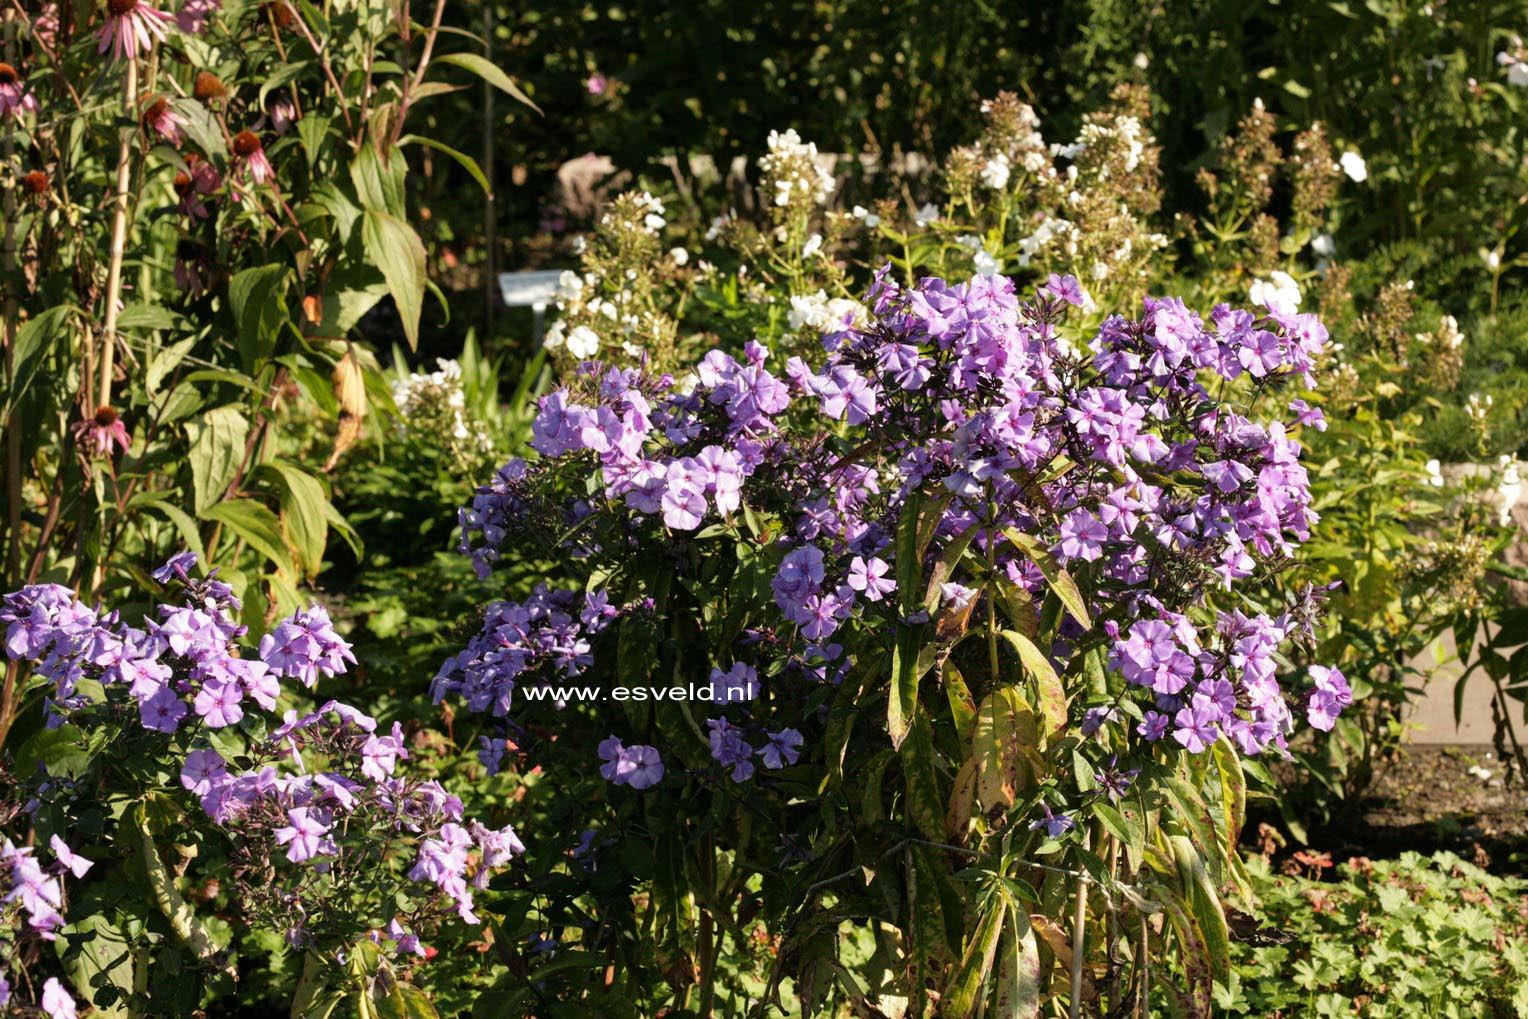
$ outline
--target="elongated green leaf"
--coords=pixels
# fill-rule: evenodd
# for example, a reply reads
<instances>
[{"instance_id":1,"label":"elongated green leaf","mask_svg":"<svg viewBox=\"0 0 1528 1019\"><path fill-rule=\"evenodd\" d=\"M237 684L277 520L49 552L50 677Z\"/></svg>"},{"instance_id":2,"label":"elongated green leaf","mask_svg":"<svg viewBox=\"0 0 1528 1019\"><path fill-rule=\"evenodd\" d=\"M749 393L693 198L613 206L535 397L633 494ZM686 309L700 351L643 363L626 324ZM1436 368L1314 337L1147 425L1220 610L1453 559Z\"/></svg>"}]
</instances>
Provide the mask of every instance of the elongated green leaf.
<instances>
[{"instance_id":1,"label":"elongated green leaf","mask_svg":"<svg viewBox=\"0 0 1528 1019\"><path fill-rule=\"evenodd\" d=\"M274 459L262 468L275 478L282 490L280 521L289 546L296 554L297 561L310 577L316 575L321 568L328 535L328 517L326 513L329 499L321 481L294 465Z\"/></svg>"},{"instance_id":2,"label":"elongated green leaf","mask_svg":"<svg viewBox=\"0 0 1528 1019\"><path fill-rule=\"evenodd\" d=\"M976 1013L993 968L1008 912L1006 905L1000 903L984 913L966 947L951 985L941 1015L954 1019L963 1019Z\"/></svg>"},{"instance_id":3,"label":"elongated green leaf","mask_svg":"<svg viewBox=\"0 0 1528 1019\"><path fill-rule=\"evenodd\" d=\"M167 494L159 492L141 493L133 498L129 505L133 507L145 506L161 513L174 525L187 549L195 553L201 563L206 561L205 553L196 521L175 503Z\"/></svg>"},{"instance_id":4,"label":"elongated green leaf","mask_svg":"<svg viewBox=\"0 0 1528 1019\"><path fill-rule=\"evenodd\" d=\"M437 62L449 64L466 69L540 114L540 109L515 83L504 71L480 55L464 52L447 54L437 57Z\"/></svg>"},{"instance_id":5,"label":"elongated green leaf","mask_svg":"<svg viewBox=\"0 0 1528 1019\"><path fill-rule=\"evenodd\" d=\"M248 433L248 423L243 414L233 405L214 408L185 423L190 444L188 457L192 471L194 510L200 516L220 500L235 477L242 462Z\"/></svg>"},{"instance_id":6,"label":"elongated green leaf","mask_svg":"<svg viewBox=\"0 0 1528 1019\"><path fill-rule=\"evenodd\" d=\"M1039 540L1012 527L1003 527L1003 534L1039 568L1050 586L1076 620L1085 628L1091 628L1091 618L1085 601L1074 579Z\"/></svg>"},{"instance_id":7,"label":"elongated green leaf","mask_svg":"<svg viewBox=\"0 0 1528 1019\"><path fill-rule=\"evenodd\" d=\"M933 566L925 591L923 606L925 611L932 612L938 608L941 600L941 585L949 580L959 565L977 532L978 528L972 526L952 541L944 550Z\"/></svg>"},{"instance_id":8,"label":"elongated green leaf","mask_svg":"<svg viewBox=\"0 0 1528 1019\"><path fill-rule=\"evenodd\" d=\"M15 332L12 379L6 380L4 411L0 418L8 419L18 403L36 378L46 361L47 355L57 341L64 336L73 307L68 305L59 305L48 309L20 326Z\"/></svg>"},{"instance_id":9,"label":"elongated green leaf","mask_svg":"<svg viewBox=\"0 0 1528 1019\"><path fill-rule=\"evenodd\" d=\"M454 160L466 170L480 186L485 195L492 195L491 185L478 163L471 157L433 138L409 134L399 139L399 146L415 143L423 145L445 154Z\"/></svg>"},{"instance_id":10,"label":"elongated green leaf","mask_svg":"<svg viewBox=\"0 0 1528 1019\"><path fill-rule=\"evenodd\" d=\"M422 242L412 228L387 213L368 209L362 220L362 236L368 259L381 271L397 306L406 339L412 349L417 349L426 278L426 255Z\"/></svg>"},{"instance_id":11,"label":"elongated green leaf","mask_svg":"<svg viewBox=\"0 0 1528 1019\"><path fill-rule=\"evenodd\" d=\"M1040 779L1044 764L1038 754L1038 726L1035 716L1013 687L1005 687L990 694L978 709L972 740L972 757L976 762L976 799L984 812L1012 807L1020 795L1035 787Z\"/></svg>"},{"instance_id":12,"label":"elongated green leaf","mask_svg":"<svg viewBox=\"0 0 1528 1019\"><path fill-rule=\"evenodd\" d=\"M235 274L229 281L228 295L236 332L236 340L244 371L252 373L261 362L273 354L283 325L289 320L285 299L288 269L283 265L272 264L247 269Z\"/></svg>"},{"instance_id":13,"label":"elongated green leaf","mask_svg":"<svg viewBox=\"0 0 1528 1019\"><path fill-rule=\"evenodd\" d=\"M1010 907L1009 915L1013 921L1012 936L1000 957L1000 963L996 979L997 989L994 1008L989 1014L994 1019L1034 1019L1038 1016L1042 998L1041 971L1037 940L1028 916L1023 909Z\"/></svg>"},{"instance_id":14,"label":"elongated green leaf","mask_svg":"<svg viewBox=\"0 0 1528 1019\"><path fill-rule=\"evenodd\" d=\"M151 395L157 395L164 379L182 363L196 342L196 337L188 337L155 352L150 361L145 376L145 389Z\"/></svg>"},{"instance_id":15,"label":"elongated green leaf","mask_svg":"<svg viewBox=\"0 0 1528 1019\"><path fill-rule=\"evenodd\" d=\"M1028 678L1034 682L1037 697L1036 706L1045 723L1044 730L1047 738L1055 738L1065 731L1067 726L1067 699L1061 678L1048 658L1032 640L1015 630L1004 630L1000 633L1017 651Z\"/></svg>"},{"instance_id":16,"label":"elongated green leaf","mask_svg":"<svg viewBox=\"0 0 1528 1019\"><path fill-rule=\"evenodd\" d=\"M1223 817L1223 843L1228 865L1232 865L1235 857L1246 809L1246 784L1239 757L1228 737L1222 734L1212 750L1218 771Z\"/></svg>"},{"instance_id":17,"label":"elongated green leaf","mask_svg":"<svg viewBox=\"0 0 1528 1019\"><path fill-rule=\"evenodd\" d=\"M907 812L917 828L926 837L936 841L942 838L944 829L943 799L939 792L930 719L919 709L913 715L908 737L902 744L899 751L904 775L907 798Z\"/></svg>"},{"instance_id":18,"label":"elongated green leaf","mask_svg":"<svg viewBox=\"0 0 1528 1019\"><path fill-rule=\"evenodd\" d=\"M1169 836L1172 846L1180 880L1184 886L1187 903L1198 924L1205 946L1206 956L1215 978L1224 982L1229 972L1229 937L1226 919L1217 892L1205 866L1205 861L1188 838L1181 836Z\"/></svg>"},{"instance_id":19,"label":"elongated green leaf","mask_svg":"<svg viewBox=\"0 0 1528 1019\"><path fill-rule=\"evenodd\" d=\"M408 165L403 153L396 149L390 149L384 158L372 144L362 147L351 164L350 174L362 210L380 212L399 218L406 214L405 183ZM344 209L336 204L335 213L343 215Z\"/></svg>"},{"instance_id":20,"label":"elongated green leaf","mask_svg":"<svg viewBox=\"0 0 1528 1019\"><path fill-rule=\"evenodd\" d=\"M1180 959L1189 983L1186 1019L1210 1019L1211 1014L1213 977L1210 956L1198 923L1185 906L1184 902L1177 892L1163 885L1153 886L1154 897L1161 905L1169 918L1179 943Z\"/></svg>"},{"instance_id":21,"label":"elongated green leaf","mask_svg":"<svg viewBox=\"0 0 1528 1019\"><path fill-rule=\"evenodd\" d=\"M208 519L222 522L232 532L262 554L281 570L292 576L297 575L281 534L279 519L267 507L251 499L239 498L218 503L204 512L203 516Z\"/></svg>"}]
</instances>

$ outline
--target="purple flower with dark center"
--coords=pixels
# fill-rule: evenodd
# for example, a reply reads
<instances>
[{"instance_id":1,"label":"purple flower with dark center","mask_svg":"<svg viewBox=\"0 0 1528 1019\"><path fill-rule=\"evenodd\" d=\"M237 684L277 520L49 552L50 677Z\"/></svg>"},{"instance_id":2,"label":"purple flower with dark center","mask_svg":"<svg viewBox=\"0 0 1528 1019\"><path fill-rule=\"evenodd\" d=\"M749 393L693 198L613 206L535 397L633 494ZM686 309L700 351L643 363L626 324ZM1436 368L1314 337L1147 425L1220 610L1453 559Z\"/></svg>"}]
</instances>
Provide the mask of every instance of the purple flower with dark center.
<instances>
[{"instance_id":1,"label":"purple flower with dark center","mask_svg":"<svg viewBox=\"0 0 1528 1019\"><path fill-rule=\"evenodd\" d=\"M215 749L199 749L188 754L180 774L180 780L183 787L199 796L205 796L227 776L226 761Z\"/></svg>"},{"instance_id":2,"label":"purple flower with dark center","mask_svg":"<svg viewBox=\"0 0 1528 1019\"><path fill-rule=\"evenodd\" d=\"M725 672L718 668L713 668L710 676L713 703L724 705L750 701L757 697L759 690L757 672L753 666L743 662L736 662Z\"/></svg>"},{"instance_id":3,"label":"purple flower with dark center","mask_svg":"<svg viewBox=\"0 0 1528 1019\"><path fill-rule=\"evenodd\" d=\"M787 728L777 732L768 733L766 744L757 751L768 769L778 769L795 764L799 758L799 748L803 742L802 734L795 729Z\"/></svg>"},{"instance_id":4,"label":"purple flower with dark center","mask_svg":"<svg viewBox=\"0 0 1528 1019\"><path fill-rule=\"evenodd\" d=\"M877 602L895 591L896 583L890 576L890 566L886 561L876 556L869 557L855 556L851 561L846 582L851 589L864 595L868 601Z\"/></svg>"},{"instance_id":5,"label":"purple flower with dark center","mask_svg":"<svg viewBox=\"0 0 1528 1019\"><path fill-rule=\"evenodd\" d=\"M1060 540L1054 549L1067 559L1079 559L1090 562L1098 560L1101 556L1103 543L1109 539L1109 529L1096 517L1085 509L1079 508L1073 510L1064 518L1060 530Z\"/></svg>"},{"instance_id":6,"label":"purple flower with dark center","mask_svg":"<svg viewBox=\"0 0 1528 1019\"><path fill-rule=\"evenodd\" d=\"M710 750L712 758L725 768L732 768L731 776L735 782L743 782L751 778L755 770L751 759L755 752L753 747L744 739L740 730L723 718L713 718L708 720Z\"/></svg>"},{"instance_id":7,"label":"purple flower with dark center","mask_svg":"<svg viewBox=\"0 0 1528 1019\"><path fill-rule=\"evenodd\" d=\"M288 845L287 857L291 862L299 863L320 855L332 855L335 851L335 843L328 836L330 826L321 822L315 813L304 807L296 807L287 812L289 825L275 830L273 834L278 844Z\"/></svg>"},{"instance_id":8,"label":"purple flower with dark center","mask_svg":"<svg viewBox=\"0 0 1528 1019\"><path fill-rule=\"evenodd\" d=\"M1216 741L1218 734L1218 725L1225 715L1218 705L1203 695L1196 694L1189 704L1178 711L1173 720L1176 727L1173 732L1173 738L1191 753L1201 753Z\"/></svg>"},{"instance_id":9,"label":"purple flower with dark center","mask_svg":"<svg viewBox=\"0 0 1528 1019\"><path fill-rule=\"evenodd\" d=\"M1048 804L1041 802L1039 806L1044 816L1030 823L1028 827L1030 831L1044 829L1048 837L1054 839L1059 838L1075 826L1075 820L1066 814L1054 814Z\"/></svg>"},{"instance_id":10,"label":"purple flower with dark center","mask_svg":"<svg viewBox=\"0 0 1528 1019\"><path fill-rule=\"evenodd\" d=\"M1047 283L1039 289L1043 293L1074 306L1081 307L1084 303L1084 297L1082 288L1078 280L1074 276L1068 275L1063 276L1053 273L1049 275Z\"/></svg>"}]
</instances>

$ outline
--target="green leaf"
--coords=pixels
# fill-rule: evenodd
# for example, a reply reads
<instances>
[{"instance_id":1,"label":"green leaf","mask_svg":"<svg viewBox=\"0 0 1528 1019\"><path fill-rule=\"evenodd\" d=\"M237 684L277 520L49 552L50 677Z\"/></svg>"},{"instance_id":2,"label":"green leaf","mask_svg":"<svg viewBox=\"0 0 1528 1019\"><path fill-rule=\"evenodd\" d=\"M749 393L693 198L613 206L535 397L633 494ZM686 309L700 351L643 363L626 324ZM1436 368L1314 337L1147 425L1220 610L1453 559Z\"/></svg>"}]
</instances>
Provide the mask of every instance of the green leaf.
<instances>
[{"instance_id":1,"label":"green leaf","mask_svg":"<svg viewBox=\"0 0 1528 1019\"><path fill-rule=\"evenodd\" d=\"M321 569L328 536L328 517L326 509L330 507L330 500L322 483L312 475L294 465L278 460L262 465L262 471L274 476L282 491L280 521L289 546L295 551L298 562L309 576L316 576Z\"/></svg>"},{"instance_id":2,"label":"green leaf","mask_svg":"<svg viewBox=\"0 0 1528 1019\"><path fill-rule=\"evenodd\" d=\"M205 562L206 558L197 523L188 513L175 503L167 493L159 492L149 492L140 494L131 499L130 506L146 506L162 513L176 528L185 546L197 555L199 561Z\"/></svg>"},{"instance_id":3,"label":"green leaf","mask_svg":"<svg viewBox=\"0 0 1528 1019\"><path fill-rule=\"evenodd\" d=\"M406 215L405 182L408 166L402 151L390 150L385 161L373 145L364 145L351 163L350 173L362 210L373 211L399 217Z\"/></svg>"},{"instance_id":4,"label":"green leaf","mask_svg":"<svg viewBox=\"0 0 1528 1019\"><path fill-rule=\"evenodd\" d=\"M151 395L156 395L164 378L182 363L196 342L196 337L192 336L181 340L169 346L160 348L150 360L144 379L145 390Z\"/></svg>"},{"instance_id":5,"label":"green leaf","mask_svg":"<svg viewBox=\"0 0 1528 1019\"><path fill-rule=\"evenodd\" d=\"M190 445L188 454L193 478L193 509L199 516L222 499L242 464L248 432L248 423L243 414L234 406L226 405L209 410L185 423Z\"/></svg>"},{"instance_id":6,"label":"green leaf","mask_svg":"<svg viewBox=\"0 0 1528 1019\"><path fill-rule=\"evenodd\" d=\"M234 320L236 341L244 370L252 373L260 362L270 357L274 352L281 328L290 318L285 304L287 268L279 263L242 270L230 279L228 291L231 311Z\"/></svg>"},{"instance_id":7,"label":"green leaf","mask_svg":"<svg viewBox=\"0 0 1528 1019\"><path fill-rule=\"evenodd\" d=\"M1027 675L1035 684L1038 711L1045 719L1045 733L1048 738L1055 738L1067 729L1067 699L1062 681L1049 659L1034 642L1019 632L1012 630L1004 630L1000 633L1016 650Z\"/></svg>"},{"instance_id":8,"label":"green leaf","mask_svg":"<svg viewBox=\"0 0 1528 1019\"><path fill-rule=\"evenodd\" d=\"M20 326L14 335L13 370L12 377L6 381L4 411L0 419L8 419L18 403L39 373L49 352L60 338L64 336L69 317L75 309L69 305L59 305L48 309Z\"/></svg>"},{"instance_id":9,"label":"green leaf","mask_svg":"<svg viewBox=\"0 0 1528 1019\"><path fill-rule=\"evenodd\" d=\"M1013 686L993 691L978 708L972 740L972 755L976 762L976 798L983 812L1011 808L1021 795L1037 786L1046 768L1038 752L1039 735L1036 717Z\"/></svg>"},{"instance_id":10,"label":"green leaf","mask_svg":"<svg viewBox=\"0 0 1528 1019\"><path fill-rule=\"evenodd\" d=\"M85 775L94 756L82 731L74 725L67 723L53 729L43 729L21 744L16 756L15 765L20 774L34 774L40 766L51 778L78 779Z\"/></svg>"},{"instance_id":11,"label":"green leaf","mask_svg":"<svg viewBox=\"0 0 1528 1019\"><path fill-rule=\"evenodd\" d=\"M411 227L384 212L368 209L362 220L362 236L368 259L380 269L397 306L405 335L411 349L417 349L426 278L426 254L421 240Z\"/></svg>"},{"instance_id":12,"label":"green leaf","mask_svg":"<svg viewBox=\"0 0 1528 1019\"><path fill-rule=\"evenodd\" d=\"M203 513L204 518L220 522L291 577L297 573L288 554L278 518L269 508L251 499L239 498L218 503Z\"/></svg>"},{"instance_id":13,"label":"green leaf","mask_svg":"<svg viewBox=\"0 0 1528 1019\"><path fill-rule=\"evenodd\" d=\"M1027 914L1021 908L1010 908L1009 913L1015 923L1011 949L1003 953L996 980L997 990L994 1010L989 1014L995 1019L1035 1019L1039 1015L1042 993L1040 957L1034 931Z\"/></svg>"},{"instance_id":14,"label":"green leaf","mask_svg":"<svg viewBox=\"0 0 1528 1019\"><path fill-rule=\"evenodd\" d=\"M314 61L292 61L278 64L276 70L262 85L258 93L256 108L261 110L266 109L266 100L270 92L301 76L314 66Z\"/></svg>"},{"instance_id":15,"label":"green leaf","mask_svg":"<svg viewBox=\"0 0 1528 1019\"><path fill-rule=\"evenodd\" d=\"M476 54L462 52L442 55L436 58L436 62L454 65L467 70L529 107L540 113L540 109L515 83L505 72L485 58Z\"/></svg>"},{"instance_id":16,"label":"green leaf","mask_svg":"<svg viewBox=\"0 0 1528 1019\"><path fill-rule=\"evenodd\" d=\"M966 947L948 991L948 995L940 1014L951 1019L964 1019L976 1013L993 967L1007 916L1007 905L1000 903L984 913Z\"/></svg>"},{"instance_id":17,"label":"green leaf","mask_svg":"<svg viewBox=\"0 0 1528 1019\"><path fill-rule=\"evenodd\" d=\"M1037 539L1010 526L1002 528L1003 534L1039 568L1050 586L1076 620L1086 629L1092 625L1086 602L1072 576Z\"/></svg>"},{"instance_id":18,"label":"green leaf","mask_svg":"<svg viewBox=\"0 0 1528 1019\"><path fill-rule=\"evenodd\" d=\"M926 838L937 841L943 838L944 830L944 817L943 800L939 793L930 719L919 709L912 717L908 736L899 749L907 792L906 809L915 826Z\"/></svg>"},{"instance_id":19,"label":"green leaf","mask_svg":"<svg viewBox=\"0 0 1528 1019\"><path fill-rule=\"evenodd\" d=\"M1228 930L1225 916L1218 896L1204 864L1204 860L1186 836L1170 836L1169 840L1172 847L1189 908L1197 922L1204 941L1207 958L1214 978L1223 982L1226 978L1230 967Z\"/></svg>"},{"instance_id":20,"label":"green leaf","mask_svg":"<svg viewBox=\"0 0 1528 1019\"><path fill-rule=\"evenodd\" d=\"M119 329L164 330L180 328L184 323L184 319L167 308L157 305L135 302L124 307L119 316L117 324Z\"/></svg>"},{"instance_id":21,"label":"green leaf","mask_svg":"<svg viewBox=\"0 0 1528 1019\"><path fill-rule=\"evenodd\" d=\"M490 183L477 162L471 157L433 138L409 134L399 138L398 145L402 146L413 143L421 144L440 152L452 158L468 172L480 186L485 195L492 196L492 189Z\"/></svg>"}]
</instances>

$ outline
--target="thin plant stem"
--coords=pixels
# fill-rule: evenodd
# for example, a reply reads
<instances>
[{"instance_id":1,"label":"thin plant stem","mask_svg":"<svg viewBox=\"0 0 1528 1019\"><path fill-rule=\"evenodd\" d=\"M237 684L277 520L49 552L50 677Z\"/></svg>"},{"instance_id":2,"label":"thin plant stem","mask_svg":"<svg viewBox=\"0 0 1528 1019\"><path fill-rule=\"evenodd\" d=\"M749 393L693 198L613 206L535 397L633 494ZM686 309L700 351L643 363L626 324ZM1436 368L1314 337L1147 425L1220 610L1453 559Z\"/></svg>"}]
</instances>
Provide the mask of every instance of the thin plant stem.
<instances>
[{"instance_id":1,"label":"thin plant stem","mask_svg":"<svg viewBox=\"0 0 1528 1019\"><path fill-rule=\"evenodd\" d=\"M97 404L104 406L110 405L115 365L114 357L121 288L121 270L125 255L127 223L131 193L131 178L133 143L137 128L124 128L121 136L118 160L109 263L105 295L105 307L98 377ZM137 56L128 59L124 93L125 114L136 124L137 120L136 108L138 67Z\"/></svg>"}]
</instances>

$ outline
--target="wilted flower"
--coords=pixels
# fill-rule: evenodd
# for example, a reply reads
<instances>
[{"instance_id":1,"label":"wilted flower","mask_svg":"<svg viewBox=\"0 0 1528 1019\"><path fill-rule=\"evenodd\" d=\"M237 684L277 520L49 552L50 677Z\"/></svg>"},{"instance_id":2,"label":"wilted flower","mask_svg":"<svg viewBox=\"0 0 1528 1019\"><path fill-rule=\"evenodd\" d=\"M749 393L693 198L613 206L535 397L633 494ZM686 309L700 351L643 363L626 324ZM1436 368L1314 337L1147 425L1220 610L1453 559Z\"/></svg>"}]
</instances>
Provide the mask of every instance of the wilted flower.
<instances>
[{"instance_id":1,"label":"wilted flower","mask_svg":"<svg viewBox=\"0 0 1528 1019\"><path fill-rule=\"evenodd\" d=\"M25 174L22 179L23 187L27 195L35 201L41 201L51 189L51 177L42 170L32 170Z\"/></svg>"},{"instance_id":2,"label":"wilted flower","mask_svg":"<svg viewBox=\"0 0 1528 1019\"><path fill-rule=\"evenodd\" d=\"M93 417L77 422L71 429L77 443L90 452L92 456L112 457L118 449L127 450L131 443L130 436L116 410L109 405L101 405L96 411Z\"/></svg>"},{"instance_id":3,"label":"wilted flower","mask_svg":"<svg viewBox=\"0 0 1528 1019\"><path fill-rule=\"evenodd\" d=\"M265 153L259 136L252 131L246 130L239 132L233 139L232 148L234 155L240 159L248 170L251 179L255 185L263 185L274 178L274 170Z\"/></svg>"},{"instance_id":4,"label":"wilted flower","mask_svg":"<svg viewBox=\"0 0 1528 1019\"><path fill-rule=\"evenodd\" d=\"M178 146L184 142L184 134L182 130L185 121L174 109L165 98L157 98L147 104L143 109L142 122L145 129L155 132L164 140Z\"/></svg>"},{"instance_id":5,"label":"wilted flower","mask_svg":"<svg viewBox=\"0 0 1528 1019\"><path fill-rule=\"evenodd\" d=\"M227 89L218 77L209 71L203 70L197 72L193 80L193 98L205 103L210 103L228 98Z\"/></svg>"},{"instance_id":6,"label":"wilted flower","mask_svg":"<svg viewBox=\"0 0 1528 1019\"><path fill-rule=\"evenodd\" d=\"M106 4L108 17L97 35L99 53L111 51L114 59L134 59L141 53L146 53L156 41L161 41L168 37L168 26L176 20L171 15L159 10L146 0L107 0Z\"/></svg>"},{"instance_id":7,"label":"wilted flower","mask_svg":"<svg viewBox=\"0 0 1528 1019\"><path fill-rule=\"evenodd\" d=\"M177 172L173 180L173 187L180 199L179 208L182 213L192 220L208 218L209 212L202 200L203 196L213 194L222 184L221 176L211 164L194 153L186 153L185 158L185 170Z\"/></svg>"}]
</instances>

